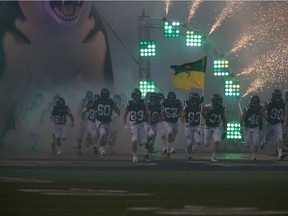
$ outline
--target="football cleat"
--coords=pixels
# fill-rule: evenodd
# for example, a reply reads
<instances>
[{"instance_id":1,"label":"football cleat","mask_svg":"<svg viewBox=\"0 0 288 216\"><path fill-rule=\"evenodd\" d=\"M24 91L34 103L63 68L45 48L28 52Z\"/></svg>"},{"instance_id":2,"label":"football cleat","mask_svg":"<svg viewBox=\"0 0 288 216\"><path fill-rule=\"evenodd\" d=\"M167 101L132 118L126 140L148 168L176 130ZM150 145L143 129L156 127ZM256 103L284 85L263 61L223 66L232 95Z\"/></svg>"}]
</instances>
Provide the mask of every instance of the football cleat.
<instances>
[{"instance_id":1,"label":"football cleat","mask_svg":"<svg viewBox=\"0 0 288 216\"><path fill-rule=\"evenodd\" d=\"M138 160L137 156L133 156L132 162L138 162Z\"/></svg>"},{"instance_id":2,"label":"football cleat","mask_svg":"<svg viewBox=\"0 0 288 216\"><path fill-rule=\"evenodd\" d=\"M144 158L146 161L150 161L150 159L149 154L144 154Z\"/></svg>"},{"instance_id":3,"label":"football cleat","mask_svg":"<svg viewBox=\"0 0 288 216\"><path fill-rule=\"evenodd\" d=\"M192 161L192 156L188 156L187 159L188 161Z\"/></svg>"},{"instance_id":4,"label":"football cleat","mask_svg":"<svg viewBox=\"0 0 288 216\"><path fill-rule=\"evenodd\" d=\"M102 151L100 154L102 158L104 158L106 154L105 151Z\"/></svg>"},{"instance_id":5,"label":"football cleat","mask_svg":"<svg viewBox=\"0 0 288 216\"><path fill-rule=\"evenodd\" d=\"M286 156L282 155L278 157L278 161L281 161L285 159L285 157Z\"/></svg>"},{"instance_id":6,"label":"football cleat","mask_svg":"<svg viewBox=\"0 0 288 216\"><path fill-rule=\"evenodd\" d=\"M62 153L61 149L59 148L57 152L56 151L56 155L61 155Z\"/></svg>"},{"instance_id":7,"label":"football cleat","mask_svg":"<svg viewBox=\"0 0 288 216\"><path fill-rule=\"evenodd\" d=\"M211 160L211 162L217 162L217 159L214 157L212 157Z\"/></svg>"}]
</instances>

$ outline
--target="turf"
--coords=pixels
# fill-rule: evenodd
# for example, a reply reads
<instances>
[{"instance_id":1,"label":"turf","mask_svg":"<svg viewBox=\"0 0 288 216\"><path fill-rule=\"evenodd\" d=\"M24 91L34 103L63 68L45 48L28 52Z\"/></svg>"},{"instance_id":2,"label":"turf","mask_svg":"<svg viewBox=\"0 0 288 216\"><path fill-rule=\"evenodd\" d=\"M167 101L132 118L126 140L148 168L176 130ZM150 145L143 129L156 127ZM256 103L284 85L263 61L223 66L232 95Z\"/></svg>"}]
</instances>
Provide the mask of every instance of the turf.
<instances>
[{"instance_id":1,"label":"turf","mask_svg":"<svg viewBox=\"0 0 288 216\"><path fill-rule=\"evenodd\" d=\"M2 180L0 184L0 216L16 216L20 215L39 216L51 215L55 216L98 215L112 216L123 215L146 215L185 215L225 215L239 215L287 215L288 209L287 203L288 197L287 189L288 173L283 171L240 171L186 170L157 170L143 169L137 170L137 166L142 166L129 163L136 170L117 170L117 167L128 166L126 162L103 162L99 163L75 162L72 166L48 167L44 165L26 166L0 166ZM19 182L2 181L7 177L25 178ZM114 168L108 171L96 169L100 166ZM38 182L33 180L48 180L50 182ZM249 211L243 207L253 209Z\"/></svg>"}]
</instances>

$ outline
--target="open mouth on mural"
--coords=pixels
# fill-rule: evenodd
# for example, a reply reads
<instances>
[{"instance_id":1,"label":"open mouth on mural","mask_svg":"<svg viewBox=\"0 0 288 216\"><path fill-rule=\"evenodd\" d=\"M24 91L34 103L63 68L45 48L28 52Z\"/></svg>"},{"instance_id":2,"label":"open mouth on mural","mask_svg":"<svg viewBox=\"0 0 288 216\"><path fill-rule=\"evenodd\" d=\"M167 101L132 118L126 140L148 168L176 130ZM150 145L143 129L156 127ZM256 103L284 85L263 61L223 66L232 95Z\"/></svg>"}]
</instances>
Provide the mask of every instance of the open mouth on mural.
<instances>
[{"instance_id":1,"label":"open mouth on mural","mask_svg":"<svg viewBox=\"0 0 288 216\"><path fill-rule=\"evenodd\" d=\"M75 1L63 0L61 1L50 1L51 8L52 8L57 16L61 19L65 21L71 21L75 20L78 16L83 3L82 1Z\"/></svg>"}]
</instances>

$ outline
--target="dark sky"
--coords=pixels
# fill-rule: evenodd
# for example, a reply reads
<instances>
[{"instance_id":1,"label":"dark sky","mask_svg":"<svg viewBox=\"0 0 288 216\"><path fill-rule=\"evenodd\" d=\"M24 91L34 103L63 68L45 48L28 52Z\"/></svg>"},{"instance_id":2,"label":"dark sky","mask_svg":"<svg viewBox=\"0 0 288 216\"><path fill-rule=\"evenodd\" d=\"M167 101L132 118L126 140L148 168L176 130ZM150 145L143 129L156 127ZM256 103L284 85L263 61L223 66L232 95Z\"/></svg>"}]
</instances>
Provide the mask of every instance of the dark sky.
<instances>
[{"instance_id":1,"label":"dark sky","mask_svg":"<svg viewBox=\"0 0 288 216\"><path fill-rule=\"evenodd\" d=\"M96 1L95 3L100 13L126 46L124 48L108 28L107 29L112 56L114 72L118 91L128 91L135 86L139 75L138 65L129 54L128 49L138 60L138 17L141 16L142 10L145 8L149 16L161 18L165 16L165 1ZM171 77L174 71L168 67L172 64L181 64L194 61L206 55L205 50L198 48L186 47L185 42L185 36L176 39L168 38L164 38L163 33L161 29L151 29L151 39L155 40L157 44L157 57L151 60L151 78L166 92L173 90L181 97L185 97L188 93L184 91L180 91L173 89L171 82ZM221 53L226 54L232 49L237 41L245 34L251 34L259 24L270 17L266 17L265 13L270 13L274 6L271 2L259 1L245 1L238 10L234 12L221 23L220 27L207 37ZM207 36L211 28L226 5L226 1L204 1L196 11L195 15L188 24L187 21L190 3L189 1L171 1L167 18L175 20L183 23L187 23L191 28L199 30ZM240 73L249 66L260 56L270 50L274 50L275 44L270 47L266 44L265 39L255 42L255 38L246 49L240 50L236 53L228 55L227 58L230 62L231 71L236 75ZM208 101L213 93L219 93L223 95L223 79L212 76L212 59L208 59L205 94ZM242 95L246 93L249 86L258 73L263 73L256 70L253 76L249 77L243 76L236 77L241 83L241 89ZM269 97L273 88L277 87L274 82L264 84L271 90L262 92L258 88L255 93L259 92L265 97ZM285 84L279 87L284 91ZM287 19L287 14L284 12L284 19Z\"/></svg>"}]
</instances>

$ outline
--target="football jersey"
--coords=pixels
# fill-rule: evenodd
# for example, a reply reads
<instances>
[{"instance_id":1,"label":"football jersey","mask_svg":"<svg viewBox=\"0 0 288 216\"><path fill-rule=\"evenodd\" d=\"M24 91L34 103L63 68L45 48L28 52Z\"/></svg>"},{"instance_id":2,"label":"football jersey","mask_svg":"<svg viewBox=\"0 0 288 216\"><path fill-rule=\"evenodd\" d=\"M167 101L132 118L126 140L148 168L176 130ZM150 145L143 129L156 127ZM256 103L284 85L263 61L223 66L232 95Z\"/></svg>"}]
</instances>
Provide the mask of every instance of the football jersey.
<instances>
[{"instance_id":1,"label":"football jersey","mask_svg":"<svg viewBox=\"0 0 288 216\"><path fill-rule=\"evenodd\" d=\"M87 113L89 113L87 115L87 119L92 122L95 122L97 114L97 112L95 108L90 108L92 109L89 109Z\"/></svg>"},{"instance_id":2,"label":"football jersey","mask_svg":"<svg viewBox=\"0 0 288 216\"><path fill-rule=\"evenodd\" d=\"M150 112L150 113L151 124L154 124L158 122L159 120L160 114L163 108L164 107L160 104L158 105L154 105L154 106L149 102L148 101L147 107Z\"/></svg>"},{"instance_id":3,"label":"football jersey","mask_svg":"<svg viewBox=\"0 0 288 216\"><path fill-rule=\"evenodd\" d=\"M244 121L244 126L250 128L254 128L260 126L260 124L262 124L261 118L260 111L262 107L260 106L259 106L255 108L249 105L247 105L244 107L244 111L246 114Z\"/></svg>"},{"instance_id":4,"label":"football jersey","mask_svg":"<svg viewBox=\"0 0 288 216\"><path fill-rule=\"evenodd\" d=\"M145 111L146 113L146 105L143 99L141 99L139 103L136 103L132 100L127 101L126 106L127 111L128 109L129 115L129 121L134 122L137 124L147 121L146 118Z\"/></svg>"},{"instance_id":5,"label":"football jersey","mask_svg":"<svg viewBox=\"0 0 288 216\"><path fill-rule=\"evenodd\" d=\"M63 106L59 106L55 105L52 110L52 111L51 115L52 113L54 123L61 125L66 123L66 116L70 114L71 114L71 110L70 109L67 105Z\"/></svg>"},{"instance_id":6,"label":"football jersey","mask_svg":"<svg viewBox=\"0 0 288 216\"><path fill-rule=\"evenodd\" d=\"M201 112L201 107L199 105L197 106L192 105L190 101L185 101L184 104L185 118L185 122L190 126L198 126L200 124Z\"/></svg>"},{"instance_id":7,"label":"football jersey","mask_svg":"<svg viewBox=\"0 0 288 216\"><path fill-rule=\"evenodd\" d=\"M220 108L216 109L212 104L206 104L205 106L207 109L207 115L204 116L205 120L205 122L206 126L211 127L218 127L220 123L221 119L221 116L225 115L226 109L225 111L225 107L221 105Z\"/></svg>"},{"instance_id":8,"label":"football jersey","mask_svg":"<svg viewBox=\"0 0 288 216\"><path fill-rule=\"evenodd\" d=\"M271 124L276 124L280 122L281 122L281 117L284 113L286 104L283 99L279 102L276 102L271 99L267 99L265 102L265 105L267 109L267 115L266 120Z\"/></svg>"},{"instance_id":9,"label":"football jersey","mask_svg":"<svg viewBox=\"0 0 288 216\"><path fill-rule=\"evenodd\" d=\"M79 104L79 108L82 110L93 101L90 99L90 100L86 98L84 98L80 100ZM92 120L90 119L89 118L89 112L88 112L83 116L82 117L82 121L83 119L88 120L86 119Z\"/></svg>"},{"instance_id":10,"label":"football jersey","mask_svg":"<svg viewBox=\"0 0 288 216\"><path fill-rule=\"evenodd\" d=\"M112 116L114 108L116 105L114 99L110 98L106 99L99 97L94 101L96 113L96 119L101 122L103 123L107 123L112 121Z\"/></svg>"},{"instance_id":11,"label":"football jersey","mask_svg":"<svg viewBox=\"0 0 288 216\"><path fill-rule=\"evenodd\" d=\"M177 99L174 103L171 104L167 99L164 99L163 104L162 103L163 107L165 121L169 122L170 123L176 123L178 121L181 108L181 101Z\"/></svg>"}]
</instances>

